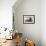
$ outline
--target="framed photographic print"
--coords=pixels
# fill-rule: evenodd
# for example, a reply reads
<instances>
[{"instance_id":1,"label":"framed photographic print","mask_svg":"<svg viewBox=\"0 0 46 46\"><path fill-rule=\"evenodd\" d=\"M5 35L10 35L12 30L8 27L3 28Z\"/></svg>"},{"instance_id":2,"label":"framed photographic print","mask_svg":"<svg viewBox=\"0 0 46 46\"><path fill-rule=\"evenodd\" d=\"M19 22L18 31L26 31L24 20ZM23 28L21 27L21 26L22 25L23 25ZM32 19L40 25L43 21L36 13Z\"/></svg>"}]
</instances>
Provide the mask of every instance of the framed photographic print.
<instances>
[{"instance_id":1,"label":"framed photographic print","mask_svg":"<svg viewBox=\"0 0 46 46\"><path fill-rule=\"evenodd\" d=\"M35 24L35 15L23 15L23 24Z\"/></svg>"}]
</instances>

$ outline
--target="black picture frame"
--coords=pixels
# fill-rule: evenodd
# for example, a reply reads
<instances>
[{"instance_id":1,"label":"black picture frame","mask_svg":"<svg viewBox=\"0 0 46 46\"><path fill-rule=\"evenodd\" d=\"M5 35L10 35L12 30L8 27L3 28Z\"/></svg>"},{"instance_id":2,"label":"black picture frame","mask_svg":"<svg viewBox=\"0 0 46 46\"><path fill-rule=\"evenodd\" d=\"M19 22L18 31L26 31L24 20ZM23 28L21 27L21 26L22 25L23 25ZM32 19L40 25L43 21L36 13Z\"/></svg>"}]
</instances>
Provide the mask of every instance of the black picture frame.
<instances>
[{"instance_id":1,"label":"black picture frame","mask_svg":"<svg viewBox=\"0 0 46 46\"><path fill-rule=\"evenodd\" d=\"M35 24L35 15L23 15L23 24Z\"/></svg>"}]
</instances>

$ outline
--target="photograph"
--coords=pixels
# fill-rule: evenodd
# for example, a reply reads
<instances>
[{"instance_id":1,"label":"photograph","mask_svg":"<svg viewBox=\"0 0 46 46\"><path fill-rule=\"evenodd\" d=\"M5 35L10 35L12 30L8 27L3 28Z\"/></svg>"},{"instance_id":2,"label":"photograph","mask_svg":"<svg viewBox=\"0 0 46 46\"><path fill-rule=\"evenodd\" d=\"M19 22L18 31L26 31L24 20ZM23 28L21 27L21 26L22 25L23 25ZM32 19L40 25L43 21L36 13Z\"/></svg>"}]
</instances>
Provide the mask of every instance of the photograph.
<instances>
[{"instance_id":1,"label":"photograph","mask_svg":"<svg viewBox=\"0 0 46 46\"><path fill-rule=\"evenodd\" d=\"M35 15L23 15L23 24L35 24Z\"/></svg>"}]
</instances>

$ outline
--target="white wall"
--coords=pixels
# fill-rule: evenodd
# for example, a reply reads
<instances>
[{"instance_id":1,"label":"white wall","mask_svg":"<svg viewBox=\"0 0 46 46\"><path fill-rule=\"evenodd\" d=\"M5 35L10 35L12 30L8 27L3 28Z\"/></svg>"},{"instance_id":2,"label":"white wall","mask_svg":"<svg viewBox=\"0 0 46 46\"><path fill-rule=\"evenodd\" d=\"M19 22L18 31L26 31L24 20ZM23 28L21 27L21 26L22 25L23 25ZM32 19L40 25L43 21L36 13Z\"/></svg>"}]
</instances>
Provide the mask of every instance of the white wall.
<instances>
[{"instance_id":1,"label":"white wall","mask_svg":"<svg viewBox=\"0 0 46 46\"><path fill-rule=\"evenodd\" d=\"M42 42L42 46L46 46L46 0L42 0L41 4L42 2L41 9L41 36L42 40L41 38Z\"/></svg>"},{"instance_id":2,"label":"white wall","mask_svg":"<svg viewBox=\"0 0 46 46\"><path fill-rule=\"evenodd\" d=\"M33 1L29 0L24 1L24 0L21 2L21 0L17 2L16 2L14 6L13 7L13 11L15 18L15 23L14 21L15 25L15 29L19 30L18 31L23 33L24 35L24 37L26 37L30 39L32 39L36 42L37 46L46 46L46 0L40 0L42 1L38 0L31 0ZM30 15L33 14L35 15L35 24L23 24L23 15ZM41 44L43 45L38 45ZM27 2L28 2L28 3L27 4ZM34 5L34 3L35 3L35 4ZM32 10L32 8L33 8L33 9ZM27 36L27 34L28 34L28 35ZM31 36L31 37L30 38L30 36Z\"/></svg>"},{"instance_id":3,"label":"white wall","mask_svg":"<svg viewBox=\"0 0 46 46\"><path fill-rule=\"evenodd\" d=\"M13 10L15 22L14 21L15 27L16 30L17 28L18 32L22 32L23 33L25 38L28 37L26 38L31 39L35 41L36 46L41 46L41 0L22 0L22 3L21 0L20 1L18 0L19 3L15 3L14 7L13 5ZM23 15L35 15L35 24L23 24Z\"/></svg>"},{"instance_id":4,"label":"white wall","mask_svg":"<svg viewBox=\"0 0 46 46\"><path fill-rule=\"evenodd\" d=\"M16 0L0 0L0 27L6 27L10 29L12 28L12 7Z\"/></svg>"}]
</instances>

